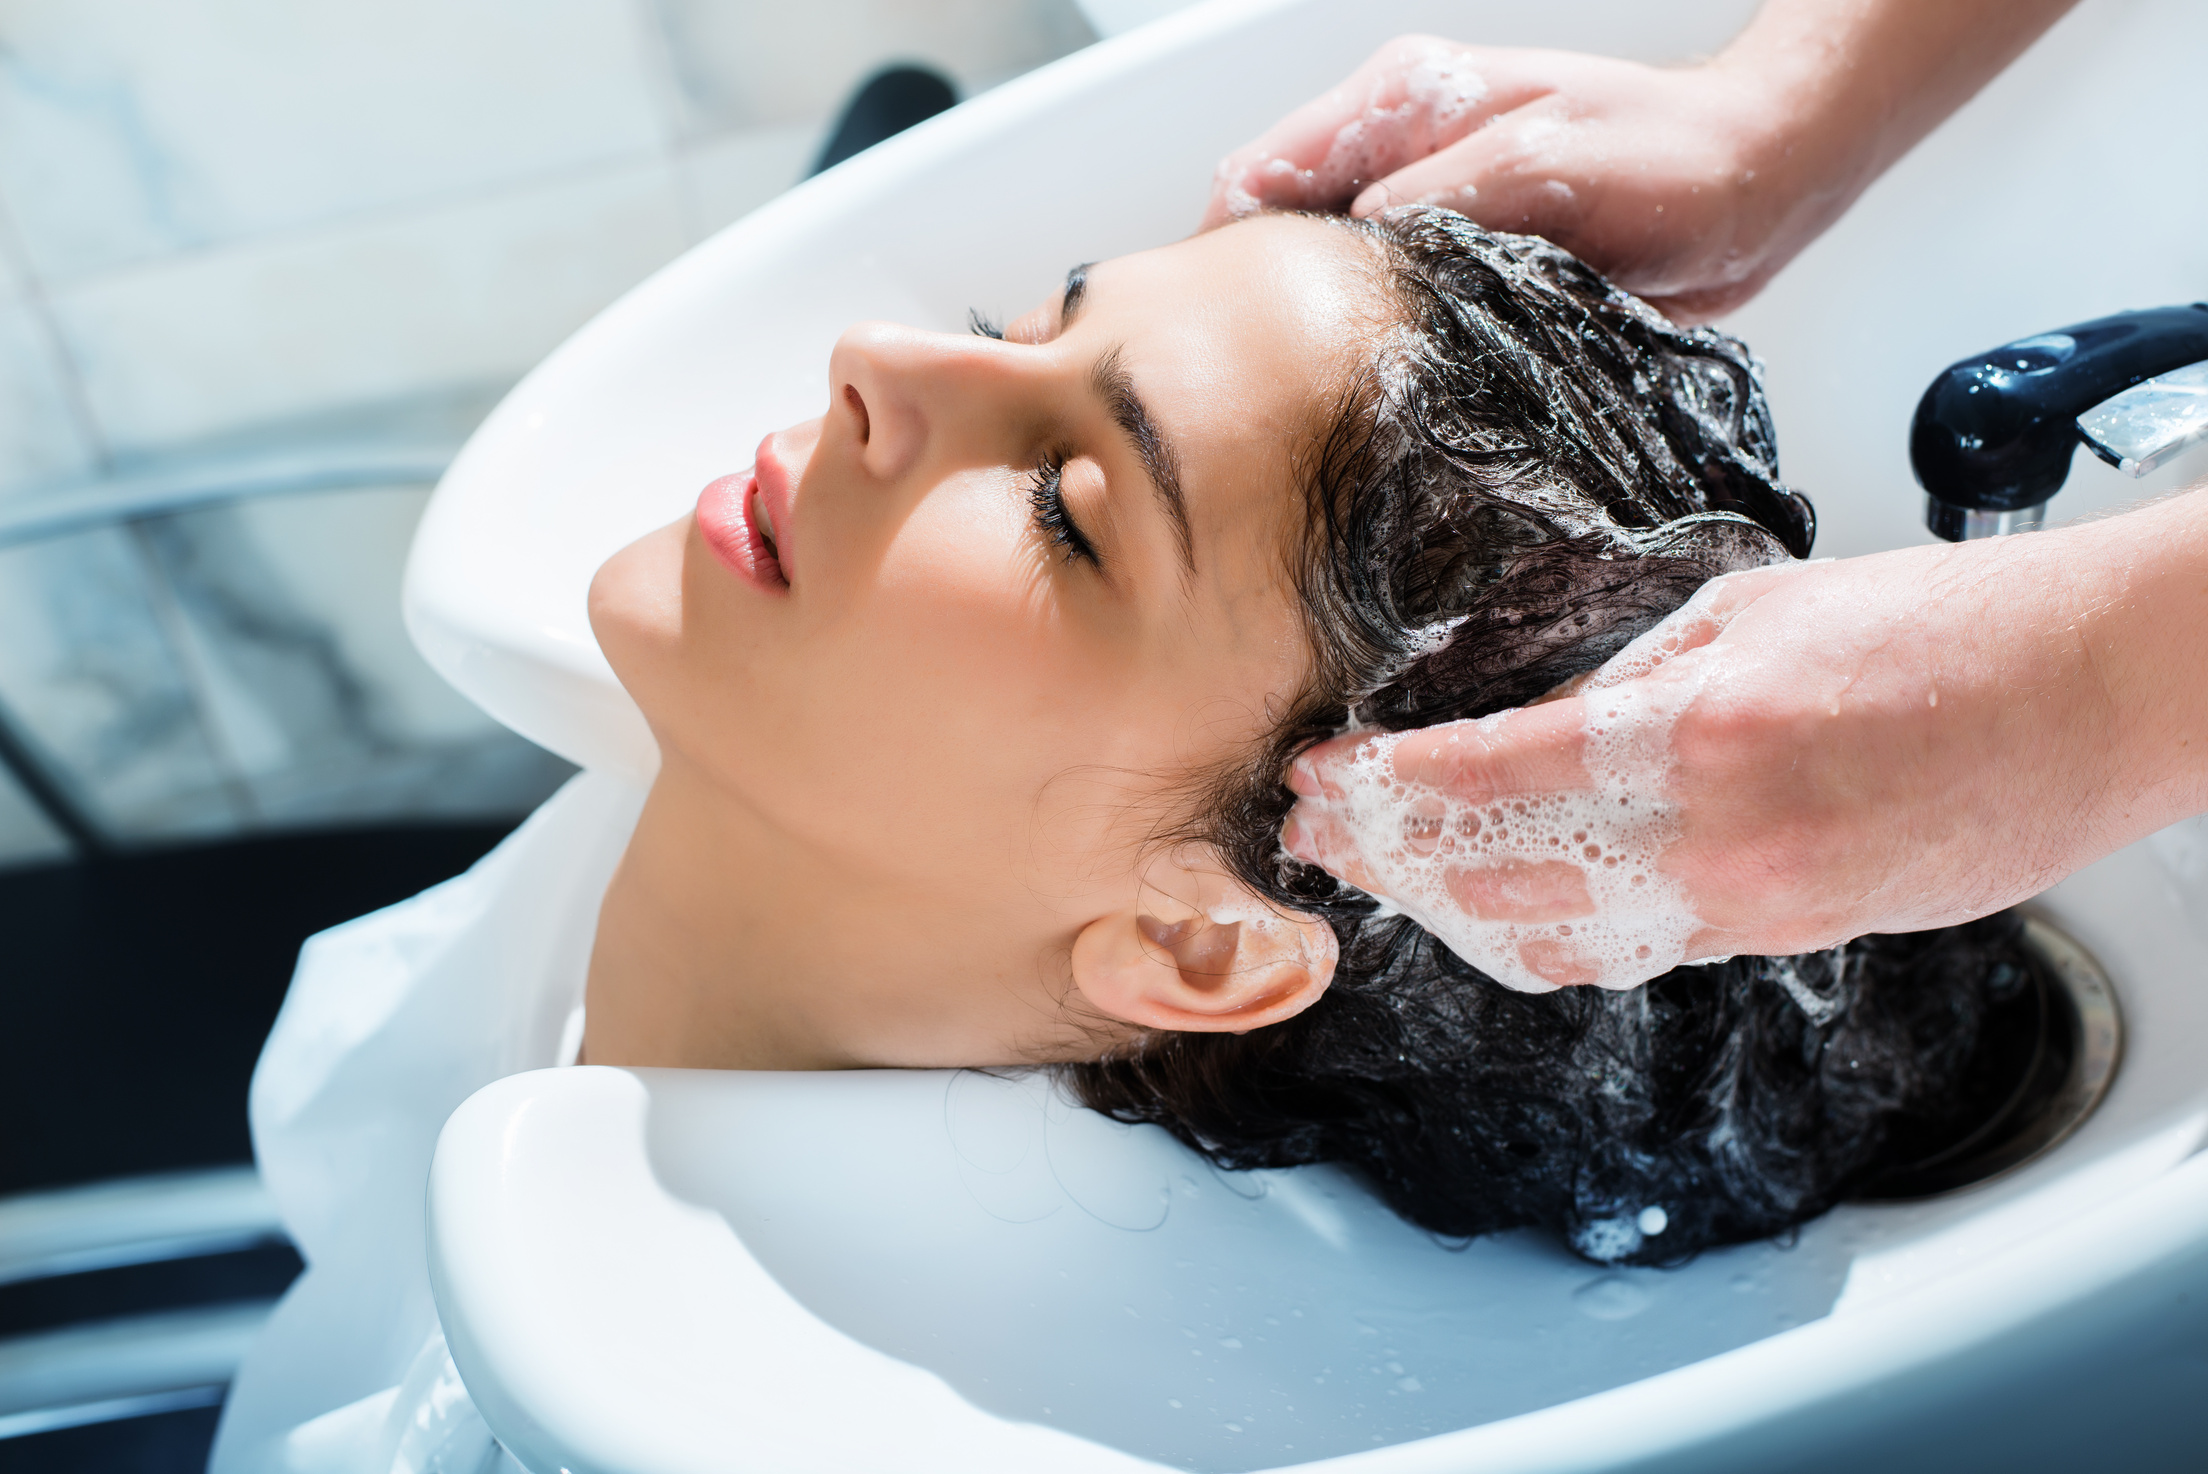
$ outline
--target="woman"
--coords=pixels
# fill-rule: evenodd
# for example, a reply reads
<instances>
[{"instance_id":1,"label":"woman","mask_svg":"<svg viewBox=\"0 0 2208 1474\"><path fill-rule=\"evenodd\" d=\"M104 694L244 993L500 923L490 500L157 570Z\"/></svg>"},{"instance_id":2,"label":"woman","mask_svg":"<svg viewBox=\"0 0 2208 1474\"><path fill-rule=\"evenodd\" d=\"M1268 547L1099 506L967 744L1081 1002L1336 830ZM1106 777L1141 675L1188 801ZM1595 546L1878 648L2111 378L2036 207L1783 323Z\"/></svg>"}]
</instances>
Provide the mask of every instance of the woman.
<instances>
[{"instance_id":1,"label":"woman","mask_svg":"<svg viewBox=\"0 0 2208 1474\"><path fill-rule=\"evenodd\" d=\"M1644 992L1526 997L1499 988L1411 923L1280 850L1292 758L1350 724L1405 729L1525 704L1601 664L1712 578L1807 554L1810 508L1781 485L1754 363L1723 334L1678 329L1544 242L1487 234L1452 212L1410 208L1363 222L1262 215L1167 248L1074 272L1059 302L971 337L862 325L836 347L827 415L762 443L755 471L708 486L695 513L611 559L593 586L593 628L657 736L664 763L603 904L589 976L585 1057L593 1063L765 1068L1059 1064L1082 1099L1125 1118L1160 1122L1231 1166L1346 1160L1417 1221L1454 1235L1544 1223L1592 1259L1659 1260L1788 1227L1871 1181L1901 1152L1964 1133L1990 1103L1962 1083L1988 1016L2023 980L2006 926L1862 942L1814 956L1680 968ZM1534 981L1591 977L1564 923L1525 953ZM1502 898L1544 922L1545 897Z\"/></svg>"},{"instance_id":2,"label":"woman","mask_svg":"<svg viewBox=\"0 0 2208 1474\"><path fill-rule=\"evenodd\" d=\"M1228 1165L1344 1161L1415 1220L1452 1234L1543 1224L1595 1260L1655 1261L1786 1227L1973 1128L2007 1092L1997 1041L2025 989L2007 924L1864 942L1810 957L1683 967L1641 990L1514 993L1477 974L1412 924L1281 851L1294 756L1352 722L1398 729L1530 702L1607 659L1714 576L1807 552L1810 510L1778 483L1754 363L1722 334L1677 329L1552 247L1417 209L1358 224L1269 215L1073 274L1060 298L1006 328L953 336L868 324L837 345L827 416L766 440L754 471L707 487L695 514L616 555L591 590L595 629L658 738L664 762L644 804L613 774L582 775L466 877L312 939L253 1083L255 1153L308 1265L239 1371L211 1467L225 1471L465 1467L496 1452L450 1361L429 1294L420 1202L438 1129L468 1094L509 1073L586 1058L594 1063L752 1068L1053 1065L1080 1099L1128 1119L1159 1122Z\"/></svg>"}]
</instances>

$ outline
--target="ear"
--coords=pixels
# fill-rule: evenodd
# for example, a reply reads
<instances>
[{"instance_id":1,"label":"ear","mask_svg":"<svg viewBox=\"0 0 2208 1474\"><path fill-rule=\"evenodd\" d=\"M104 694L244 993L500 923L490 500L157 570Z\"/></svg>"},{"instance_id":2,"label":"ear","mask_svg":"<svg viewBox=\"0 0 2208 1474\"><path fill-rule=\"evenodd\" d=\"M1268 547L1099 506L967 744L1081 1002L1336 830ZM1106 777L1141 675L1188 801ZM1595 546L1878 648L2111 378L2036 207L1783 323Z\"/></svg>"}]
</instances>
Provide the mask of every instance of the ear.
<instances>
[{"instance_id":1,"label":"ear","mask_svg":"<svg viewBox=\"0 0 2208 1474\"><path fill-rule=\"evenodd\" d=\"M1320 918L1276 909L1221 872L1179 870L1167 894L1146 886L1140 901L1091 921L1077 936L1072 953L1073 981L1088 1003L1106 1015L1150 1030L1241 1033L1292 1017L1317 1000L1332 980L1339 949L1332 927Z\"/></svg>"}]
</instances>

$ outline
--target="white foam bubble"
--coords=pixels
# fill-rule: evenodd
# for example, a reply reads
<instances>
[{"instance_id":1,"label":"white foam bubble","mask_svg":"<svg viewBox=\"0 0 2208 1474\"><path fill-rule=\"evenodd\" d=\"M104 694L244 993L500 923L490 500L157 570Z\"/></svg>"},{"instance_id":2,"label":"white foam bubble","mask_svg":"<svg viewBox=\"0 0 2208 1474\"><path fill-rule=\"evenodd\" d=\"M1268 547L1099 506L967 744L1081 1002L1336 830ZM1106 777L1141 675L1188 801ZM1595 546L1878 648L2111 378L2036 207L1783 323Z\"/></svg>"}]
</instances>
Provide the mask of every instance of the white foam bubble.
<instances>
[{"instance_id":1,"label":"white foam bubble","mask_svg":"<svg viewBox=\"0 0 2208 1474\"><path fill-rule=\"evenodd\" d=\"M1307 169L1278 156L1261 156L1241 179L1225 180L1224 200L1230 215L1239 216L1261 208L1260 198L1247 185L1251 175L1261 176L1274 187L1263 196L1274 203L1289 200L1317 207L1346 205L1351 197L1401 164L1426 156L1462 136L1464 119L1489 93L1485 80L1470 65L1468 52L1433 41L1399 78L1377 78L1354 118L1338 129L1322 159ZM1284 195L1277 186L1292 179L1301 187Z\"/></svg>"},{"instance_id":2,"label":"white foam bubble","mask_svg":"<svg viewBox=\"0 0 2208 1474\"><path fill-rule=\"evenodd\" d=\"M1701 663L1670 664L1681 649L1705 642L1726 620L1711 611L1715 580L1671 617L1639 638L1599 671L1574 686L1586 705L1581 756L1589 787L1482 799L1404 776L1394 762L1403 734L1374 734L1326 775L1341 791L1324 806L1344 826L1388 903L1500 983L1530 993L1576 984L1630 988L1689 960L1689 942L1703 926L1684 887L1660 867L1664 851L1682 832L1676 805L1667 793L1673 727L1703 689ZM1504 718L1487 718L1445 740L1478 748Z\"/></svg>"},{"instance_id":3,"label":"white foam bubble","mask_svg":"<svg viewBox=\"0 0 2208 1474\"><path fill-rule=\"evenodd\" d=\"M1640 1248L1644 1238L1633 1218L1620 1217L1583 1222L1570 1233L1571 1243L1580 1253L1600 1262L1616 1262ZM1611 1275L1581 1288L1574 1297L1583 1311L1601 1320L1625 1319L1646 1307L1647 1293L1641 1286Z\"/></svg>"},{"instance_id":4,"label":"white foam bubble","mask_svg":"<svg viewBox=\"0 0 2208 1474\"><path fill-rule=\"evenodd\" d=\"M1292 918L1253 898L1224 897L1211 900L1202 909L1207 920L1216 925L1240 925L1244 933L1258 940L1260 945L1243 950L1264 960L1262 965L1272 966L1291 961L1321 981L1331 977L1338 962L1340 944L1331 926L1309 924L1299 918Z\"/></svg>"}]
</instances>

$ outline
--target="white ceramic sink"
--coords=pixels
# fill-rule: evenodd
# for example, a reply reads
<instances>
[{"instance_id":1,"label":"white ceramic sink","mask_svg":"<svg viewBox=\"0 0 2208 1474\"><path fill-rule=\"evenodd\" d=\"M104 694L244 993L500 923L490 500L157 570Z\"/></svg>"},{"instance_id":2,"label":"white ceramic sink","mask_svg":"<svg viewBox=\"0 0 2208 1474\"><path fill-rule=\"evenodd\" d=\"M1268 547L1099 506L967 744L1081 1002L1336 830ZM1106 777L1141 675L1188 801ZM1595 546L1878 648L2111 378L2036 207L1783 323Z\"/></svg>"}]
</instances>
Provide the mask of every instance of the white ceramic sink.
<instances>
[{"instance_id":1,"label":"white ceramic sink","mask_svg":"<svg viewBox=\"0 0 2208 1474\"><path fill-rule=\"evenodd\" d=\"M2194 1154L2208 1120L2208 849L2184 834L2122 853L2058 888L2044 905L2114 976L2130 1028L2128 1059L2105 1106L2056 1152L2009 1179L1932 1204L1840 1210L1781 1245L1707 1254L1683 1270L1600 1272L1529 1236L1437 1245L1328 1170L1223 1178L1154 1131L1117 1128L1050 1100L1036 1083L942 1074L772 1076L580 1069L516 1076L484 1090L451 1119L430 1198L433 1279L455 1359L490 1426L537 1471L888 1470L1260 1469L1335 1457L1344 1471L1667 1468L1953 1467L1941 1429L2009 1468L2081 1468L2063 1432L2130 1418L2141 1439L2106 1466L2152 1469L2208 1381L2208 1163ZM517 389L455 463L424 521L407 578L408 623L430 661L500 720L585 766L649 772L652 743L588 634L583 591L607 553L686 509L706 479L742 466L765 430L819 412L828 345L850 321L879 316L942 327L1037 301L1069 264L1175 239L1200 213L1212 161L1403 29L1668 59L1714 49L1753 8L1740 3L1234 2L1137 30L976 100L795 191L659 273L578 335ZM2090 0L1732 323L1769 361L1785 471L1818 502L1821 553L1846 555L1923 539L1904 449L1909 410L1935 371L1965 353L2075 320L2208 292L2208 192L2171 185L2198 172L2189 71L2137 65L2146 54L2208 55L2208 12L2179 0ZM2055 519L2141 492L2085 458Z\"/></svg>"},{"instance_id":2,"label":"white ceramic sink","mask_svg":"<svg viewBox=\"0 0 2208 1474\"><path fill-rule=\"evenodd\" d=\"M1796 1242L1714 1251L1677 1270L1601 1270L1528 1233L1456 1245L1411 1228L1334 1170L1221 1174L1155 1128L1126 1128L1064 1104L1042 1080L944 1071L810 1075L572 1068L513 1076L473 1096L445 1128L431 1184L431 1276L453 1355L491 1427L533 1468L678 1474L719 1470L1261 1470L1332 1457L1359 1471L1608 1469L1671 1452L1698 1469L1766 1469L1803 1421L1999 1378L2016 1336L2061 1340L2064 1308L2126 1292L2163 1300L2208 1288L2207 1090L2192 1042L2208 1036L2199 942L2148 856L2131 851L2072 879L2042 903L2118 977L2131 1040L2124 1069L2100 1110L2049 1156L2000 1181L1924 1204L1844 1208L1804 1228Z\"/></svg>"}]
</instances>

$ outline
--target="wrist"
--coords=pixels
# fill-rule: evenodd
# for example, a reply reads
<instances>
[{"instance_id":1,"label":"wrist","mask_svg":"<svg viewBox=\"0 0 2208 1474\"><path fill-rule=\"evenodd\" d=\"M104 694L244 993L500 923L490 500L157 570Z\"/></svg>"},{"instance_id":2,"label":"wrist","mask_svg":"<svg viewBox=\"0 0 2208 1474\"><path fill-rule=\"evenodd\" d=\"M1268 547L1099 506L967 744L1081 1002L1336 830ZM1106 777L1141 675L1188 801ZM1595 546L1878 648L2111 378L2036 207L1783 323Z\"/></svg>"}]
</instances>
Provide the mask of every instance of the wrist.
<instances>
[{"instance_id":1,"label":"wrist","mask_svg":"<svg viewBox=\"0 0 2208 1474\"><path fill-rule=\"evenodd\" d=\"M1731 110L1735 176L1764 252L1781 262L1792 257L1842 214L1884 168L1878 99L1867 94L1866 80L1838 43L1770 25L1760 20L1700 69Z\"/></svg>"}]
</instances>

